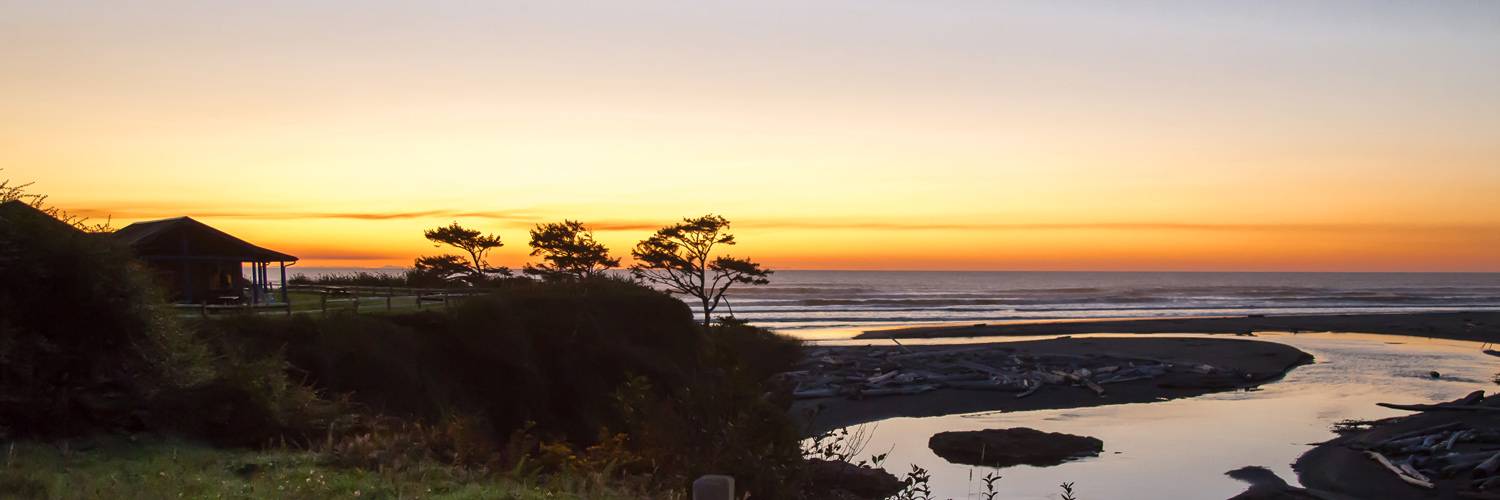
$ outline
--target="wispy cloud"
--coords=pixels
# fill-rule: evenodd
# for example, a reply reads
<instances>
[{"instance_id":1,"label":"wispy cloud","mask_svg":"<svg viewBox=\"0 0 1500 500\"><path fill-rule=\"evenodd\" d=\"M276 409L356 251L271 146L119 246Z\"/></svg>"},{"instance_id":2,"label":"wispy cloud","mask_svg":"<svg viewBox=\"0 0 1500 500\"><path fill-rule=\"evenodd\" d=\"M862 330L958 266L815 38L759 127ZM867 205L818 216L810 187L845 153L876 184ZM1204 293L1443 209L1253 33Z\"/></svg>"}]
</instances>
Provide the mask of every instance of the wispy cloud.
<instances>
[{"instance_id":1,"label":"wispy cloud","mask_svg":"<svg viewBox=\"0 0 1500 500\"><path fill-rule=\"evenodd\" d=\"M1144 222L997 223L974 222L970 223L937 222L933 223L910 222L851 221L748 221L735 224L740 227L804 229L934 230L1049 231L1095 230L1144 231L1225 231L1229 232L1292 231L1322 232L1432 230L1493 230L1500 227L1495 225L1403 224L1310 223L1186 223Z\"/></svg>"},{"instance_id":2,"label":"wispy cloud","mask_svg":"<svg viewBox=\"0 0 1500 500\"><path fill-rule=\"evenodd\" d=\"M800 220L752 220L735 221L734 225L739 228L805 230L874 230L897 231L1182 231L1205 232L1376 232L1399 231L1500 231L1500 224L1375 224L1339 223L1184 223L1146 222L1077 222L1061 223L905 222L841 220L818 221ZM591 227L601 230L651 230L662 226L666 222L624 221L589 222Z\"/></svg>"},{"instance_id":3,"label":"wispy cloud","mask_svg":"<svg viewBox=\"0 0 1500 500\"><path fill-rule=\"evenodd\" d=\"M114 209L78 208L71 211L87 217L112 217L118 219L143 219L177 217L185 215L204 218L231 218L275 220L328 219L359 220L391 220L445 218L475 218L522 222L532 222L539 218L522 212L502 212L443 210L406 211L392 212L300 212L233 210L175 210L162 208Z\"/></svg>"}]
</instances>

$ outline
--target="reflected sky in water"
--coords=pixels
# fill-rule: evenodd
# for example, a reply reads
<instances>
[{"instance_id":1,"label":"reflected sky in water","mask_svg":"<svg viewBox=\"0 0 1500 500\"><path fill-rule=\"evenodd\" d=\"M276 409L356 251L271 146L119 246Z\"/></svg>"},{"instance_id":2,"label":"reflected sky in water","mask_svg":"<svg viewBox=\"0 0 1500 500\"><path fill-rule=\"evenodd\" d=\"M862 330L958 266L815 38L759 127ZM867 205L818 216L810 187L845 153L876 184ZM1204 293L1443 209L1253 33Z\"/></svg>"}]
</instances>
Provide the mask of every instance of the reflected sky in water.
<instances>
[{"instance_id":1,"label":"reflected sky in water","mask_svg":"<svg viewBox=\"0 0 1500 500\"><path fill-rule=\"evenodd\" d=\"M1072 409L1004 413L996 412L923 418L895 418L874 423L864 455L891 452L884 467L900 476L914 463L930 470L936 498L981 498L982 476L997 469L950 464L933 454L925 443L937 432L1025 426L1045 431L1094 436L1104 441L1105 452L1098 457L1045 468L1022 466L999 469L1002 498L1058 499L1060 482L1074 482L1081 499L1096 500L1229 498L1246 488L1223 473L1248 465L1266 466L1293 484L1298 483L1290 465L1313 444L1335 437L1329 426L1342 419L1372 419L1407 413L1375 406L1375 402L1424 402L1457 398L1471 391L1497 389L1490 377L1500 368L1500 359L1482 354L1477 343L1382 335L1321 333L1317 334L1261 334L1258 339L1288 344L1315 355L1317 363L1297 368L1284 379L1255 390L1220 393L1179 400ZM944 339L937 343L963 343L1019 340L1014 338ZM1443 375L1435 381L1427 374L1435 369ZM847 341L830 343L868 344L872 341ZM828 332L813 334L827 339Z\"/></svg>"}]
</instances>

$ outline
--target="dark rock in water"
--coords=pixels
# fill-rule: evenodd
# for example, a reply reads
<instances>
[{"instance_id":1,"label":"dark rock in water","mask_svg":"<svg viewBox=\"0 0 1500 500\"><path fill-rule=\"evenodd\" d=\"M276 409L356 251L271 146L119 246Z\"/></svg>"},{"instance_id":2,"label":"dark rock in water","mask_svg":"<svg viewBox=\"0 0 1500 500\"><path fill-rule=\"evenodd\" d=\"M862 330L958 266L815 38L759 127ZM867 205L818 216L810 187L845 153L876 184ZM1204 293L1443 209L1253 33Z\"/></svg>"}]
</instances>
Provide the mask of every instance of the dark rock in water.
<instances>
[{"instance_id":1,"label":"dark rock in water","mask_svg":"<svg viewBox=\"0 0 1500 500\"><path fill-rule=\"evenodd\" d=\"M849 499L882 499L891 497L904 489L904 483L893 475L883 470L855 465L847 462L816 459L807 459L806 469L812 490L807 492L810 498Z\"/></svg>"},{"instance_id":2,"label":"dark rock in water","mask_svg":"<svg viewBox=\"0 0 1500 500\"><path fill-rule=\"evenodd\" d=\"M1441 376L1440 372L1436 371L1430 371L1429 374L1430 378L1436 379L1441 377Z\"/></svg>"},{"instance_id":3,"label":"dark rock in water","mask_svg":"<svg viewBox=\"0 0 1500 500\"><path fill-rule=\"evenodd\" d=\"M984 466L1003 467L1022 464L1037 466L1057 465L1072 459L1097 455L1103 450L1102 441L1096 438L1059 433L1050 433L1022 427L1009 429L991 429L979 431L947 432L938 433L930 438L929 447L939 456L953 463Z\"/></svg>"}]
</instances>

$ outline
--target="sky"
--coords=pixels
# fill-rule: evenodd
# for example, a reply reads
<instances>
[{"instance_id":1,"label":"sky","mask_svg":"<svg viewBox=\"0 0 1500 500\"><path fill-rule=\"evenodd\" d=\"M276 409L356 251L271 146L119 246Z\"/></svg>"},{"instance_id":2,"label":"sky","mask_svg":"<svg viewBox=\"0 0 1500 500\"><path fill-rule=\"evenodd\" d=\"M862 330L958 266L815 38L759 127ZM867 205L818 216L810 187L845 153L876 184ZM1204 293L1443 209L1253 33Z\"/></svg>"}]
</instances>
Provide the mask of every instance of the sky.
<instances>
[{"instance_id":1,"label":"sky","mask_svg":"<svg viewBox=\"0 0 1500 500\"><path fill-rule=\"evenodd\" d=\"M527 228L566 218L590 223L618 255L658 227L684 217L718 212L733 221L740 245L732 251L780 269L1403 271L1500 271L1500 2L1259 1L1253 2L1007 2L970 0L521 2L259 1L0 1L0 178L31 182L57 205L115 223L188 215L267 247L300 256L302 266L400 266L433 249L420 230L455 221L503 236L496 264L525 263Z\"/></svg>"}]
</instances>

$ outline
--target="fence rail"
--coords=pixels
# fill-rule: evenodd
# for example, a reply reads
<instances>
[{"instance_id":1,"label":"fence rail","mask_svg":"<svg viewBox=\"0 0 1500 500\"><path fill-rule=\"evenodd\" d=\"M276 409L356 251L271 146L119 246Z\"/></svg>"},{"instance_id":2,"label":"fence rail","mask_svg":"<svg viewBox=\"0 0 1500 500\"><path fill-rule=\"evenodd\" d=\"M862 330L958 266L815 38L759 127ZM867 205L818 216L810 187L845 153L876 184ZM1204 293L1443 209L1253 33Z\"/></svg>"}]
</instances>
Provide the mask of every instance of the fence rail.
<instances>
[{"instance_id":1,"label":"fence rail","mask_svg":"<svg viewBox=\"0 0 1500 500\"><path fill-rule=\"evenodd\" d=\"M447 307L456 301L485 293L475 289L361 286L335 286L290 284L284 289L290 294L287 301L251 304L175 304L178 311L185 314L195 313L204 317L214 314L225 313L259 314L270 311L282 312L289 316L293 314L327 314L331 311L371 312L392 311L399 309L423 309L429 307ZM316 305L311 304L308 294L316 294ZM279 296L279 289L265 295L273 297Z\"/></svg>"},{"instance_id":2,"label":"fence rail","mask_svg":"<svg viewBox=\"0 0 1500 500\"><path fill-rule=\"evenodd\" d=\"M246 312L257 313L264 311L286 311L287 314L291 314L291 303L228 304L213 304L201 303L199 304L173 304L174 308L183 313L191 313L195 312L205 317L211 314L222 312L229 312L242 313Z\"/></svg>"},{"instance_id":3,"label":"fence rail","mask_svg":"<svg viewBox=\"0 0 1500 500\"><path fill-rule=\"evenodd\" d=\"M321 293L333 295L356 295L375 296L398 295L434 295L441 294L464 295L471 295L481 292L468 288L431 288L409 287L363 286L306 285L302 284L288 284L285 289L292 292L306 292Z\"/></svg>"}]
</instances>

